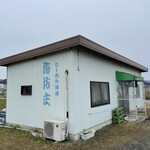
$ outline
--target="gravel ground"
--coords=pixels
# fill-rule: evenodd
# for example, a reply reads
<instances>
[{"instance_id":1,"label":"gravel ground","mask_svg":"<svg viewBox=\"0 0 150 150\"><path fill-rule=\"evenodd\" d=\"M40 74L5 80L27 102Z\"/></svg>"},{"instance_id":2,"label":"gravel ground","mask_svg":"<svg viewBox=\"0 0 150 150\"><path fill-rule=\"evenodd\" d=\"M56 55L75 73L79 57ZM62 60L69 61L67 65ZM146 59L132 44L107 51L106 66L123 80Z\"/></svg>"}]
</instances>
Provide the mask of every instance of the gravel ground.
<instances>
[{"instance_id":1,"label":"gravel ground","mask_svg":"<svg viewBox=\"0 0 150 150\"><path fill-rule=\"evenodd\" d=\"M145 136L142 136L137 139L134 141L128 144L123 145L120 147L113 148L112 150L150 150L150 133L149 131L146 135L145 133ZM146 122L150 127L150 120L146 120Z\"/></svg>"},{"instance_id":2,"label":"gravel ground","mask_svg":"<svg viewBox=\"0 0 150 150\"><path fill-rule=\"evenodd\" d=\"M72 142L68 141L62 142L60 143L49 140L48 141L43 139L33 137L32 135L27 132L14 129L0 128L0 150L22 150L20 149L27 150L150 150L150 119L145 121L141 123L131 122L125 122L119 125L111 125L104 128L96 132L96 133L95 137L91 139L86 141L80 140L77 142Z\"/></svg>"},{"instance_id":3,"label":"gravel ground","mask_svg":"<svg viewBox=\"0 0 150 150\"><path fill-rule=\"evenodd\" d=\"M121 124L117 125L110 125L101 129L101 130L97 131L95 137L86 141L80 140L77 142L65 141L60 143L49 140L38 138L33 137L30 133L24 131L16 130L16 128L15 127L11 129L5 128L0 128L0 150L150 150L150 102L145 105L147 106L147 110L148 120L145 121L141 123L135 122L129 122L125 121ZM0 102L2 101L1 99Z\"/></svg>"},{"instance_id":4,"label":"gravel ground","mask_svg":"<svg viewBox=\"0 0 150 150\"><path fill-rule=\"evenodd\" d=\"M125 150L150 150L150 135L147 136L142 139L138 141L137 141L129 147L125 148Z\"/></svg>"},{"instance_id":5,"label":"gravel ground","mask_svg":"<svg viewBox=\"0 0 150 150\"><path fill-rule=\"evenodd\" d=\"M120 148L112 149L115 150L150 150L150 135L145 137L140 140L134 142L133 144L124 146Z\"/></svg>"}]
</instances>

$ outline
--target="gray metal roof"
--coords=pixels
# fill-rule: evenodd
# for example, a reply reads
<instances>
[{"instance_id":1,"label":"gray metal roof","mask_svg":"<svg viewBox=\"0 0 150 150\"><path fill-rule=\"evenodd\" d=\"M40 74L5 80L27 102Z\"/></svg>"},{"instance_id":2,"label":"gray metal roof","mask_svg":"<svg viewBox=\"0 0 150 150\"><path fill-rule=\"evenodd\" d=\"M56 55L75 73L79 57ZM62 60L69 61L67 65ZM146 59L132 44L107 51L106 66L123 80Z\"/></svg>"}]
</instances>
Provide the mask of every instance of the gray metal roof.
<instances>
[{"instance_id":1,"label":"gray metal roof","mask_svg":"<svg viewBox=\"0 0 150 150\"><path fill-rule=\"evenodd\" d=\"M118 61L124 63L137 69L143 72L147 72L148 70L149 69L129 59L114 52L92 41L80 35L79 35L77 36L63 40L58 42L41 47L28 51L15 55L11 56L6 58L0 59L0 66L7 66L10 64L37 57L47 54L53 53L59 51L66 49L71 48L78 46L82 47L89 50L87 51L90 52L102 55L107 57Z\"/></svg>"}]
</instances>

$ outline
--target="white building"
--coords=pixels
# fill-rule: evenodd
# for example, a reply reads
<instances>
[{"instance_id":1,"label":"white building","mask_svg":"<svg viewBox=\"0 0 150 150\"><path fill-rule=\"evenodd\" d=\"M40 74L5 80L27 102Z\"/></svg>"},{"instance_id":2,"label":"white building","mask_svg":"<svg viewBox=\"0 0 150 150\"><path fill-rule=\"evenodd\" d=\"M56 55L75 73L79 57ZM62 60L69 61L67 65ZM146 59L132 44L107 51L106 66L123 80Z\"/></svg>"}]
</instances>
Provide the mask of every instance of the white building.
<instances>
[{"instance_id":1,"label":"white building","mask_svg":"<svg viewBox=\"0 0 150 150\"><path fill-rule=\"evenodd\" d=\"M7 66L7 110L6 121L8 124L12 124L43 129L44 124L44 120L60 120L65 121L69 120L69 136L75 140L79 139L79 134L84 128L86 129L93 128L98 129L108 124L112 123L112 110L120 105L124 106L124 109L129 113L134 110L134 106L140 108L144 107L143 94L143 82L138 82L144 80L141 76L141 72L148 72L147 68L128 59L81 36L78 36L42 47L16 55L6 58L0 60L0 66ZM123 101L119 102L121 99L127 102ZM135 103L131 103L133 99Z\"/></svg>"}]
</instances>

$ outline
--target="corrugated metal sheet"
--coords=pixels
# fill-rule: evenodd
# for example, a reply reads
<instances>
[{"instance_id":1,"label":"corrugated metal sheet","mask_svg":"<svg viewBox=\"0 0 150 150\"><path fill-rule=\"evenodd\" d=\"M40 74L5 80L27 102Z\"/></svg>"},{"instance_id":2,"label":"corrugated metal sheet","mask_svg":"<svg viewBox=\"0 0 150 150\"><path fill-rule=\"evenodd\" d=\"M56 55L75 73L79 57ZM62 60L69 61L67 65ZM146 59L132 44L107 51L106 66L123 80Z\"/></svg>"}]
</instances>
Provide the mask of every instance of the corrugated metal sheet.
<instances>
[{"instance_id":1,"label":"corrugated metal sheet","mask_svg":"<svg viewBox=\"0 0 150 150\"><path fill-rule=\"evenodd\" d=\"M44 119L45 120L66 120L66 89L65 72L66 68L69 72L69 80L72 80L72 61L71 61L73 57L71 51L67 51L67 52L60 53L56 55L47 56L32 60L23 62L17 64L11 65L8 68L8 85L7 100L8 98L7 105L7 122L21 125L34 127L43 128ZM43 62L49 62L50 64L50 74L47 76L50 77L50 89L46 92L51 95L50 96L50 106L46 105L43 105L43 97L45 94L45 90L43 90ZM59 84L59 96L55 96L55 63L58 62ZM32 96L22 96L21 93L21 86L23 85L32 85ZM73 87L71 82L69 82L69 87ZM72 105L71 103L70 101L70 105ZM71 97L70 94L69 97Z\"/></svg>"},{"instance_id":2,"label":"corrugated metal sheet","mask_svg":"<svg viewBox=\"0 0 150 150\"><path fill-rule=\"evenodd\" d=\"M87 129L109 120L112 119L112 109L113 109L118 106L117 94L116 79L116 71L124 72L138 76L140 76L140 72L131 68L124 66L121 65L123 64L116 64L115 62L111 62L109 59L107 60L101 57L101 58L82 51L79 52L79 60L78 58L77 51L74 51L74 84L73 82L74 88L74 92L73 90L74 96L74 108L76 108L73 113L75 122L74 127L74 132L77 133L81 132L85 127ZM90 81L107 82L109 82L110 90L110 104L91 108L90 97ZM79 67L80 71L77 70L78 66L79 64Z\"/></svg>"},{"instance_id":3,"label":"corrugated metal sheet","mask_svg":"<svg viewBox=\"0 0 150 150\"><path fill-rule=\"evenodd\" d=\"M64 51L55 55L50 55L37 58L32 60L26 61L8 66L8 81L7 104L7 122L17 124L34 127L43 128L44 120L66 120L66 87L65 74L66 68L69 72L69 122L70 126L69 131L70 134L76 134L80 132L85 128L89 128L97 125L111 119L111 113L112 109L118 106L117 96L116 91L116 71L124 72L138 76L140 76L140 71L123 65L118 63L113 62L108 59L90 54L83 51L74 50ZM90 97L90 81L109 82L110 90L110 104L93 108L91 108ZM43 62L48 61L51 67L50 79L51 81L51 90L47 92L51 95L50 106L43 106L43 95L46 93L43 89ZM59 66L58 70L60 77L60 93L59 97L55 96L55 62L58 62ZM32 85L32 96L23 96L20 94L21 90L21 85Z\"/></svg>"}]
</instances>

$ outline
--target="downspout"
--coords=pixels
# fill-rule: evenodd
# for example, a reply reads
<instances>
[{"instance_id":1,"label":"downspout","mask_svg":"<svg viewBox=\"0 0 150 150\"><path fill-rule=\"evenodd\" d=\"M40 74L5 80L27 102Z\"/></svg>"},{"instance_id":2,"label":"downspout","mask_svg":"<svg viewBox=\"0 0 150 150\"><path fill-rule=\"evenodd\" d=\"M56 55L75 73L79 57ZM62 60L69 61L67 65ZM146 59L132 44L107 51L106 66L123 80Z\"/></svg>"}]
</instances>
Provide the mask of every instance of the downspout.
<instances>
[{"instance_id":1,"label":"downspout","mask_svg":"<svg viewBox=\"0 0 150 150\"><path fill-rule=\"evenodd\" d=\"M145 91L144 82L142 82L142 85L143 97L144 104L145 116L147 119L147 113L145 100Z\"/></svg>"},{"instance_id":2,"label":"downspout","mask_svg":"<svg viewBox=\"0 0 150 150\"><path fill-rule=\"evenodd\" d=\"M137 81L134 81L134 98L136 110L136 122L138 117L137 116L138 114L136 101L136 91L137 85Z\"/></svg>"},{"instance_id":3,"label":"downspout","mask_svg":"<svg viewBox=\"0 0 150 150\"><path fill-rule=\"evenodd\" d=\"M69 125L69 100L68 87L68 74L69 74L68 70L65 71L66 85L66 112L67 124L66 137L66 139L68 139Z\"/></svg>"}]
</instances>

